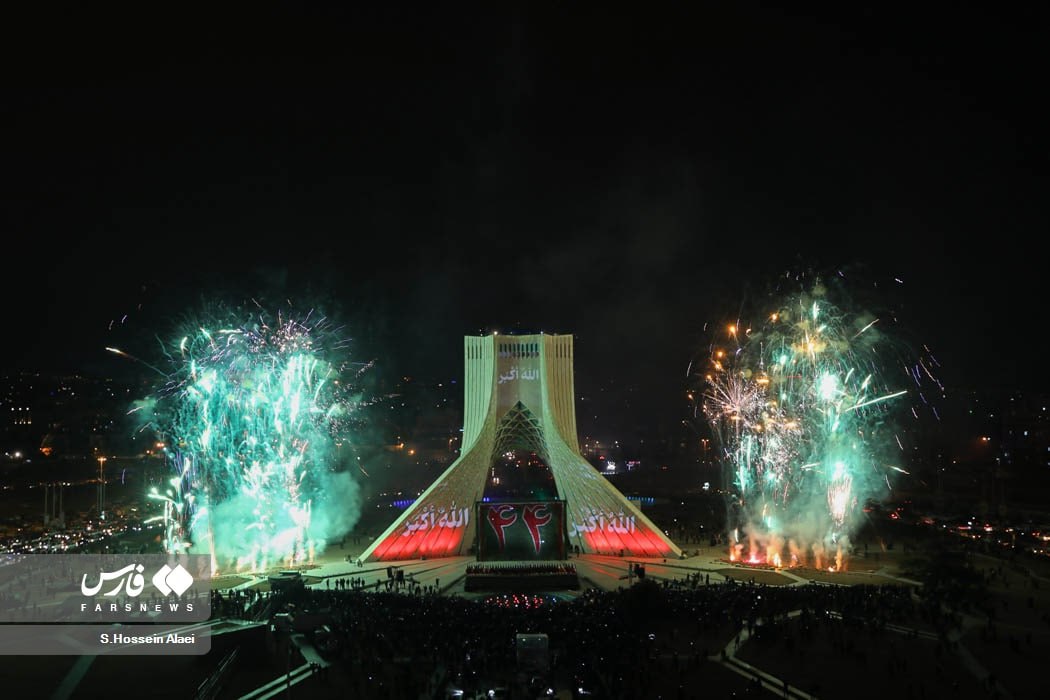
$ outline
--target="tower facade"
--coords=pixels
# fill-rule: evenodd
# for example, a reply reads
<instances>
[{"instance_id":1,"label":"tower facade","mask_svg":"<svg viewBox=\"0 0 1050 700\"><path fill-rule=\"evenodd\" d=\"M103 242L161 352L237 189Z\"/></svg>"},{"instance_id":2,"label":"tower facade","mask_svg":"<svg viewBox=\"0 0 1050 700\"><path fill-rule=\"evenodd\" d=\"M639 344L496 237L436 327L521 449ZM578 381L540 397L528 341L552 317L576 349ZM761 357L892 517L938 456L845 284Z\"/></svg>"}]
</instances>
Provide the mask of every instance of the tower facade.
<instances>
[{"instance_id":1,"label":"tower facade","mask_svg":"<svg viewBox=\"0 0 1050 700\"><path fill-rule=\"evenodd\" d=\"M575 415L572 335L536 335L465 337L464 342L464 422L461 455L365 552L362 558L368 562L468 554L481 524L476 522L474 504L482 500L489 471L498 457L508 451L527 450L535 453L550 467L559 499L564 499L568 544L585 553L627 554L637 556L681 556L681 551L658 528L580 455Z\"/></svg>"}]
</instances>

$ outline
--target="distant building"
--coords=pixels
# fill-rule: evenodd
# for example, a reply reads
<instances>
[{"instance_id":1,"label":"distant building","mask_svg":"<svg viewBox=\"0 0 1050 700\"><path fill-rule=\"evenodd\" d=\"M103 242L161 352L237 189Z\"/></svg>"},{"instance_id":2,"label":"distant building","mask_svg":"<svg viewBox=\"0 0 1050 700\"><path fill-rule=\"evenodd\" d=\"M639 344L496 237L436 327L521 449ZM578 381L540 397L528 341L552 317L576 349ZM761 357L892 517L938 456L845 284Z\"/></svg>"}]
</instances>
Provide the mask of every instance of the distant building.
<instances>
[{"instance_id":1,"label":"distant building","mask_svg":"<svg viewBox=\"0 0 1050 700\"><path fill-rule=\"evenodd\" d=\"M16 449L30 458L38 456L79 458L90 457L98 450L126 453L135 451L133 433L126 414L133 397L132 387L109 380L76 375L46 374L34 372L16 372L0 377L0 447L4 453Z\"/></svg>"}]
</instances>

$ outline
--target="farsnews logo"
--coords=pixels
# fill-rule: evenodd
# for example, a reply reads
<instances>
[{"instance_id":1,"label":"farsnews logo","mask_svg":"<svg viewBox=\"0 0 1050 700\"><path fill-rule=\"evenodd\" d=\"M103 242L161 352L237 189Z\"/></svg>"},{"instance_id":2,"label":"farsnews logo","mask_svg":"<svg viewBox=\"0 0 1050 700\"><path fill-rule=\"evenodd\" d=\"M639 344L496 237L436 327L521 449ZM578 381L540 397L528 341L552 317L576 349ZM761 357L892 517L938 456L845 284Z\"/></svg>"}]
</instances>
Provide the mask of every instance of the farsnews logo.
<instances>
[{"instance_id":1,"label":"farsnews logo","mask_svg":"<svg viewBox=\"0 0 1050 700\"><path fill-rule=\"evenodd\" d=\"M209 554L125 552L101 554L79 553L19 555L5 558L0 553L0 626L6 623L28 624L47 623L200 622L210 618L211 596L211 560ZM24 585L29 604L13 604L12 590L21 593ZM4 700L4 693L0 689L0 700Z\"/></svg>"},{"instance_id":2,"label":"farsnews logo","mask_svg":"<svg viewBox=\"0 0 1050 700\"><path fill-rule=\"evenodd\" d=\"M107 582L119 581L112 589L101 595L111 597L119 595L122 588L129 597L138 597L145 587L143 572L145 568L140 564L131 564L115 571L100 573L97 585L88 586L88 574L84 574L81 585L81 593L86 596L95 596L101 591ZM193 584L194 578L180 563L173 569L165 563L153 576L151 580L154 586L165 596L175 593L179 598Z\"/></svg>"},{"instance_id":3,"label":"farsnews logo","mask_svg":"<svg viewBox=\"0 0 1050 700\"><path fill-rule=\"evenodd\" d=\"M166 596L173 592L180 597L192 584L194 580L192 576L181 564L177 564L174 569L165 564L152 578L152 584Z\"/></svg>"}]
</instances>

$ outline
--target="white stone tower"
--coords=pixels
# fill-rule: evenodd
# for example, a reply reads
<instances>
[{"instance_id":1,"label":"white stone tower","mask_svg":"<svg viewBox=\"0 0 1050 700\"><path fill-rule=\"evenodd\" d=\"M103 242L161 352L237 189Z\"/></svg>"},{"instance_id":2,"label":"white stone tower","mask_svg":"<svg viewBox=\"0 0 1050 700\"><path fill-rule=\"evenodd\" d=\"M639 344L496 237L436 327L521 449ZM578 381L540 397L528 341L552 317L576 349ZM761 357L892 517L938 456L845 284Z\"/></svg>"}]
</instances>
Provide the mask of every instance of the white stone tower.
<instances>
[{"instance_id":1,"label":"white stone tower","mask_svg":"<svg viewBox=\"0 0 1050 700\"><path fill-rule=\"evenodd\" d=\"M579 547L582 552L641 556L680 557L680 549L579 454L574 399L573 344L572 335L534 335L494 336L465 337L464 426L460 457L362 554L365 561L382 561L467 554L476 534L474 503L481 500L491 465L505 452L515 450L534 451L551 469L559 498L565 500L569 547Z\"/></svg>"}]
</instances>

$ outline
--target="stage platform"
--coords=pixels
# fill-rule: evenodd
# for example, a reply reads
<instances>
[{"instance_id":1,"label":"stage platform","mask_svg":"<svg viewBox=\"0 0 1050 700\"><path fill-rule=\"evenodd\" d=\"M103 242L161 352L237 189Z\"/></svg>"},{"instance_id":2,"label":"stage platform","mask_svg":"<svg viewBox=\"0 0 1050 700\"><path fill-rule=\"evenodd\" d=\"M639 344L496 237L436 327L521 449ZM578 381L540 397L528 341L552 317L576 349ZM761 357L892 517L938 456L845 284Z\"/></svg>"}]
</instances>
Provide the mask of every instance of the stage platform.
<instances>
[{"instance_id":1,"label":"stage platform","mask_svg":"<svg viewBox=\"0 0 1050 700\"><path fill-rule=\"evenodd\" d=\"M580 583L575 563L565 560L558 561L518 561L476 562L468 565L465 570L464 587L465 592L549 592L580 589Z\"/></svg>"}]
</instances>

